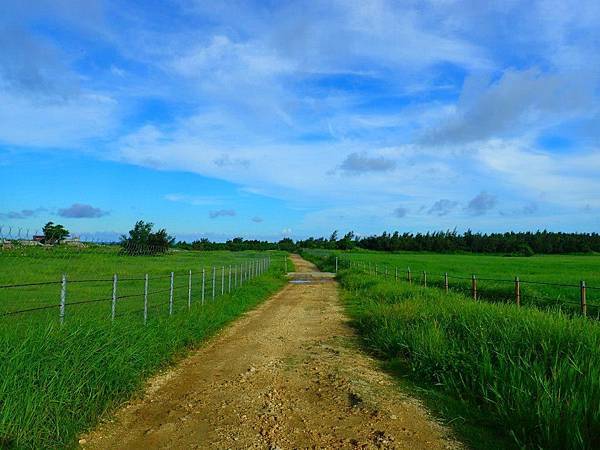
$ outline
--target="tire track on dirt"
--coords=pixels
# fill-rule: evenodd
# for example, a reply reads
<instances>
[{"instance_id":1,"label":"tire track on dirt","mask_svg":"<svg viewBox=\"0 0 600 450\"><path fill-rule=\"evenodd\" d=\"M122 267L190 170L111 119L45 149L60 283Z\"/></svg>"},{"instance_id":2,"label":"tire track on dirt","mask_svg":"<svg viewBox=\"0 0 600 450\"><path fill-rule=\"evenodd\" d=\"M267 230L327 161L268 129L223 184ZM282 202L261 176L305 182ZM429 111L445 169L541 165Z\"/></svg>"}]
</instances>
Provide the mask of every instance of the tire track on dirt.
<instances>
[{"instance_id":1,"label":"tire track on dirt","mask_svg":"<svg viewBox=\"0 0 600 450\"><path fill-rule=\"evenodd\" d=\"M435 421L418 401L399 391L390 376L378 370L375 361L357 349L355 335L342 312L335 281L307 284L291 284L230 326L171 370L152 379L142 398L131 401L118 411L114 417L80 439L81 446L89 449L122 448L421 448L447 449L463 447L449 436L448 430ZM316 271L313 265L293 254L292 258L299 272Z\"/></svg>"}]
</instances>

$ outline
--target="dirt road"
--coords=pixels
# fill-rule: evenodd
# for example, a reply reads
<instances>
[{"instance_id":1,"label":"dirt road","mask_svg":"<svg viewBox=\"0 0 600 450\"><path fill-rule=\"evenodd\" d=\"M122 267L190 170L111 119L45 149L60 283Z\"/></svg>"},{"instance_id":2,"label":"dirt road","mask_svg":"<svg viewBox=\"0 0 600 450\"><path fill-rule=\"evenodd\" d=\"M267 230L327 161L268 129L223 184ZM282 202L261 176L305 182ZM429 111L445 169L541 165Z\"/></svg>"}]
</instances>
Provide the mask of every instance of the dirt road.
<instances>
[{"instance_id":1,"label":"dirt road","mask_svg":"<svg viewBox=\"0 0 600 450\"><path fill-rule=\"evenodd\" d=\"M376 369L376 363L356 348L356 337L343 316L335 281L330 280L312 284L291 284L229 327L170 371L151 380L143 397L124 406L112 419L81 439L80 444L85 448L278 448L282 449L295 448L460 448L444 428L433 420L419 402L400 392L389 376ZM294 263L299 272L315 271L314 266L294 255Z\"/></svg>"}]
</instances>

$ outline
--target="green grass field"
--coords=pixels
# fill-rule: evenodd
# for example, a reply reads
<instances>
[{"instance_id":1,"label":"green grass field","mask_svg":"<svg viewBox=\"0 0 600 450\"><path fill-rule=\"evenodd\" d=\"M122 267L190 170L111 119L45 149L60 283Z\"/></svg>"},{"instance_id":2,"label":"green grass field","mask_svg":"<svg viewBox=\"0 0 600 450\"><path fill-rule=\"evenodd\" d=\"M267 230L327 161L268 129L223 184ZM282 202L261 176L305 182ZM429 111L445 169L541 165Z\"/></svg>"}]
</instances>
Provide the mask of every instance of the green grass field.
<instances>
[{"instance_id":1,"label":"green grass field","mask_svg":"<svg viewBox=\"0 0 600 450\"><path fill-rule=\"evenodd\" d=\"M478 293L481 298L488 301L514 303L514 279L517 275L521 281L521 305L526 306L534 306L544 309L559 309L565 312L578 313L580 306L580 281L585 280L587 287L588 316L598 318L600 311L600 255L548 255L528 257L515 257L463 254L437 254L404 252L392 253L361 251L336 252L325 250L310 250L303 253L309 258L313 256L320 259L335 254L340 258L340 266L350 260L374 272L376 264L379 273L385 273L386 269L389 277L394 278L397 268L399 280L406 280L409 267L414 284L423 284L423 271L427 272L427 286L443 287L445 271L449 276L449 286L452 291L471 295L471 277L474 273L478 279L477 284ZM328 270L334 270L334 260L330 258L326 263Z\"/></svg>"},{"instance_id":2,"label":"green grass field","mask_svg":"<svg viewBox=\"0 0 600 450\"><path fill-rule=\"evenodd\" d=\"M174 272L174 309L187 308L189 273L192 269L192 301L201 301L202 269L205 269L205 300L212 297L212 267L217 267L215 289L217 294L221 293L222 270L225 266L225 287L228 291L229 266L232 266L232 278L236 274L239 281L240 266L267 256L258 252L210 252L174 251L166 255L150 256L128 256L120 254L117 246L94 246L85 248L45 247L24 247L0 251L0 285L36 283L51 283L47 284L9 288L0 288L0 322L3 314L26 310L35 310L24 314L3 316L12 323L43 322L53 319L57 320L61 289L60 281L63 273L67 276L67 304L65 321L80 315L111 317L112 279L114 274L118 275L118 296L117 315L137 314L138 319L142 317L144 282L145 273L149 275L149 313L163 313L168 309L170 284L170 272ZM272 253L274 258L283 258L283 253Z\"/></svg>"},{"instance_id":3,"label":"green grass field","mask_svg":"<svg viewBox=\"0 0 600 450\"><path fill-rule=\"evenodd\" d=\"M402 379L412 380L414 390L421 393L433 408L456 429L470 446L477 448L505 448L511 443L517 448L599 448L600 441L600 322L561 312L518 307L512 304L475 301L461 292L450 292L395 280L393 276L372 275L354 267L340 270L338 278L344 291L346 309L363 340L365 347L379 356L390 370ZM569 282L582 270L592 277L599 260L595 257L551 257L519 259L513 265L511 259L484 256L480 269L507 273L515 266L533 278L545 279L543 269L552 267L563 282ZM462 267L467 263L475 264L479 256L429 255L390 255L357 252L343 255L354 260L393 264L420 262L428 267L437 264L438 270L451 260ZM328 252L322 251L306 255L324 269L331 270L335 263Z\"/></svg>"},{"instance_id":4,"label":"green grass field","mask_svg":"<svg viewBox=\"0 0 600 450\"><path fill-rule=\"evenodd\" d=\"M0 285L59 280L63 272L68 276L67 304L64 325L58 322L59 284L0 289L0 313L48 305L51 309L3 316L0 323L0 448L57 448L71 446L80 432L93 425L101 415L115 407L142 387L145 379L212 335L226 324L275 292L285 283L283 275L284 252L175 252L160 256L121 256L115 247L92 247L83 249L47 248L14 249L0 253ZM221 277L217 277L215 302L207 271L205 302L201 302L201 268L236 266L268 256L272 257L269 272L244 283L228 295L228 270L225 279L225 295L220 295ZM143 305L143 276L147 272L150 276L149 291L159 291L149 297L149 317L146 326L140 309ZM118 294L125 297L118 300L116 319L111 322L112 273L118 273L120 280ZM169 294L169 273L175 271L174 310L172 317L168 314ZM192 305L188 310L188 272L193 271ZM75 283L83 279L108 280L90 283ZM101 299L97 302L73 304L88 299Z\"/></svg>"}]
</instances>

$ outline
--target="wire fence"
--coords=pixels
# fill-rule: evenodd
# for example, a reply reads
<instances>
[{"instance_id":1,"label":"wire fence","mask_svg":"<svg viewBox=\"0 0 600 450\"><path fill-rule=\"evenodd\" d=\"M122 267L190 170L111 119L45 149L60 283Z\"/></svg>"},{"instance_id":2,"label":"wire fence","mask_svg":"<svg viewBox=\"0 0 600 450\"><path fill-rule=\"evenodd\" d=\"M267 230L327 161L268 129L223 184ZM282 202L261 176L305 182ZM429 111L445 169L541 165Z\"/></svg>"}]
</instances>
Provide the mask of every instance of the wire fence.
<instances>
[{"instance_id":1,"label":"wire fence","mask_svg":"<svg viewBox=\"0 0 600 450\"><path fill-rule=\"evenodd\" d=\"M405 268L335 257L335 271L344 268L364 273L414 285L442 289L445 293L459 292L469 296L475 300L480 300L494 302L514 303L518 306L531 306L557 309L571 313L575 312L585 317L600 320L600 304L595 300L600 298L600 286L588 286L583 279L578 284L558 283L535 280L523 280L518 277L511 279L488 277L478 277L475 273L469 277L448 273L430 272L424 270L414 273L409 267ZM555 289L556 295L547 295L538 291L534 292L530 287L542 287Z\"/></svg>"},{"instance_id":2,"label":"wire fence","mask_svg":"<svg viewBox=\"0 0 600 450\"><path fill-rule=\"evenodd\" d=\"M149 242L125 246L104 243L86 238L68 238L23 230L17 230L0 227L0 319L9 320L14 324L25 322L29 318L44 324L46 320L58 320L61 324L75 316L84 316L114 320L119 317L138 317L145 323L156 311L170 315L182 309L190 309L194 304L204 305L226 295L231 295L252 280L267 273L271 267L271 256L261 252L207 252L172 250Z\"/></svg>"},{"instance_id":3,"label":"wire fence","mask_svg":"<svg viewBox=\"0 0 600 450\"><path fill-rule=\"evenodd\" d=\"M143 278L121 278L115 273L111 279L71 279L64 273L59 280L39 283L14 283L0 285L0 317L15 316L42 311L53 310L62 324L70 314L76 314L74 307L102 304L109 304L111 321L120 315L140 313L145 324L150 309L162 307L167 308L169 316L173 314L177 303L177 308L182 305L190 309L195 302L203 305L207 302L214 302L220 297L231 294L252 280L268 272L271 264L271 257L264 257L235 264L217 264L196 270L171 272L166 276L146 273ZM20 296L10 294L23 288L30 290L32 287L45 289L36 296L25 301L13 301ZM94 297L81 296L79 286L94 285L94 292L105 293ZM133 309L128 303L140 299ZM50 298L56 299L48 304L38 304L46 301ZM136 285L131 285L131 281L137 281Z\"/></svg>"}]
</instances>

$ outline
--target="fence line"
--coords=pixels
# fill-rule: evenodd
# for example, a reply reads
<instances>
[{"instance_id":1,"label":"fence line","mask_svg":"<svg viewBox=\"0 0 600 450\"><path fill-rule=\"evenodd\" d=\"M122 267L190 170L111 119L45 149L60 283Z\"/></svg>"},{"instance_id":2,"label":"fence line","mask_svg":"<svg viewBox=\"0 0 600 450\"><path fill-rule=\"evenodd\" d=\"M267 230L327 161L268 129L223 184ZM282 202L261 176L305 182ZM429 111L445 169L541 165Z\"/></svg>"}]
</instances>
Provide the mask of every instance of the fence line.
<instances>
[{"instance_id":1,"label":"fence line","mask_svg":"<svg viewBox=\"0 0 600 450\"><path fill-rule=\"evenodd\" d=\"M4 312L0 313L0 317L19 315L31 312L58 308L60 324L64 323L69 307L93 303L110 302L110 320L113 321L117 318L126 314L143 313L143 320L146 325L148 318L148 311L161 305L148 305L149 296L169 292L168 308L169 316L173 315L175 300L175 291L187 288L187 309L190 310L195 298L199 300L201 305L205 304L206 278L206 267L201 268L201 292L194 297L193 271L191 269L186 272L187 278L187 284L175 285L176 276L184 273L172 272L168 275L151 276L147 273L141 278L119 278L118 274L114 274L112 278L100 279L70 280L66 274L61 275L61 280L4 285L0 285L0 289L6 289L6 293L13 289L24 287L60 285L59 303ZM238 267L229 265L228 289L225 289L225 265L221 265L221 289L219 293L216 289L216 274L218 265L212 265L212 281L211 285L213 302L217 297L232 294L232 273L234 269L235 279L233 286L234 291L242 287L242 275L245 276L244 284L253 279L267 273L271 265L271 256L240 264L239 268L240 282L237 284ZM69 299L69 285L74 284L92 284L101 282L112 283L110 296L87 299ZM135 311L118 312L120 301L143 296L143 308ZM129 281L144 281L142 293L119 295L119 288L122 283ZM155 280L165 279L169 278L169 288L150 290L150 283ZM242 271L245 266L245 274Z\"/></svg>"},{"instance_id":2,"label":"fence line","mask_svg":"<svg viewBox=\"0 0 600 450\"><path fill-rule=\"evenodd\" d=\"M587 290L600 290L600 287L587 286L585 281L581 280L579 284L554 283L542 281L531 281L521 280L517 275L514 280L491 278L479 278L474 274L470 277L450 275L446 271L443 275L443 288L445 293L449 293L450 289L449 279L471 281L470 292L471 297L475 300L482 300L481 291L478 286L478 281L494 282L499 283L511 283L514 287L514 301L517 306L521 306L522 300L522 285L537 285L567 288L577 288L579 291L579 301L569 299L565 299L542 297L535 297L541 300L547 300L574 305L579 305L579 312L584 317L588 316ZM335 269L337 274L339 267L345 267L349 269L357 269L363 272L377 276L382 276L388 279L388 266L385 264L383 272L376 263L372 266L370 262L366 265L360 261L353 261L349 259L341 259L335 256ZM423 270L420 279L420 284L427 288L428 276L432 274ZM405 280L410 284L414 281L410 267L407 267ZM394 267L394 278L396 281L404 279L400 275L402 271L398 271L398 267ZM598 319L600 319L600 305L591 305L598 310ZM459 286L459 289L465 290L465 286Z\"/></svg>"}]
</instances>

